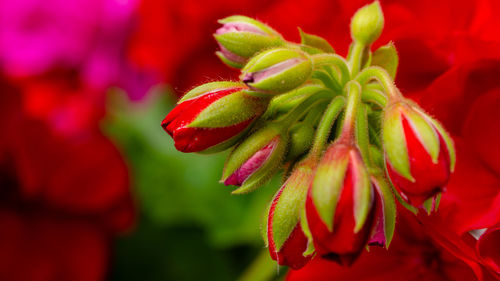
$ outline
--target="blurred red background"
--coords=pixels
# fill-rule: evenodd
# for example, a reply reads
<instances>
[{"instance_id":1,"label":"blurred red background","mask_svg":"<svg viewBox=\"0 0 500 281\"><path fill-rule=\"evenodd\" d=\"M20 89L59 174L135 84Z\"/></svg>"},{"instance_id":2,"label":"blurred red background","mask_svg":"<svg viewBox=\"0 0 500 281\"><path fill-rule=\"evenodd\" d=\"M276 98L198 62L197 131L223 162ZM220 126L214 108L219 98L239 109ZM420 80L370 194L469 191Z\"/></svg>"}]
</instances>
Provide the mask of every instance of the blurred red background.
<instances>
[{"instance_id":1,"label":"blurred red background","mask_svg":"<svg viewBox=\"0 0 500 281\"><path fill-rule=\"evenodd\" d=\"M243 14L266 22L292 41L299 41L297 26L310 33L325 37L340 55L346 55L350 42L349 19L357 9L370 1L319 0L297 1L251 1L89 0L63 1L20 0L0 2L0 127L3 133L0 142L0 280L83 280L130 280L141 275L146 280L194 280L188 269L170 269L164 274L161 269L184 251L191 254L181 261L191 262L193 267L206 261L214 248L221 261L216 268L230 273L213 273L213 280L233 280L259 250L258 223L243 227L235 222L227 223L227 228L256 229L245 238L232 243L192 245L196 235L218 235L224 227L216 224L217 216L207 222L188 208L204 210L196 201L201 199L183 187L189 185L189 179L174 174L188 174L185 169L200 159L171 153L158 160L155 155L170 146L160 129L161 115L168 112L174 96L179 96L191 88L207 81L238 78L238 71L227 68L214 54L218 47L212 36L218 25L216 20L233 14ZM443 216L458 235L474 229L491 227L499 223L500 213L500 114L500 91L498 80L500 69L499 2L495 0L457 1L389 1L380 1L385 14L385 30L373 48L393 41L401 58L396 83L406 95L415 99L450 130L457 144L459 164L450 185L456 185L458 192L443 201ZM244 199L222 195L213 198L212 208L223 198L254 209L228 205L226 210L240 214L253 211L257 222L261 215L255 206L264 206L272 191ZM179 243L184 247L165 254L137 250L147 244ZM208 175L199 180L213 180L209 192L230 193ZM171 210L149 197L158 185L162 188L158 199L172 205ZM230 260L246 251L250 253L237 264ZM186 205L177 205L172 198L178 196L186 199ZM213 173L201 167L191 173ZM123 234L129 237L117 243L115 238ZM228 233L245 237L244 231ZM118 93L122 93L122 98L109 98ZM143 236L144 224L150 232ZM171 167L178 161L181 168ZM138 263L155 265L149 268ZM462 203L462 198L474 198Z\"/></svg>"}]
</instances>

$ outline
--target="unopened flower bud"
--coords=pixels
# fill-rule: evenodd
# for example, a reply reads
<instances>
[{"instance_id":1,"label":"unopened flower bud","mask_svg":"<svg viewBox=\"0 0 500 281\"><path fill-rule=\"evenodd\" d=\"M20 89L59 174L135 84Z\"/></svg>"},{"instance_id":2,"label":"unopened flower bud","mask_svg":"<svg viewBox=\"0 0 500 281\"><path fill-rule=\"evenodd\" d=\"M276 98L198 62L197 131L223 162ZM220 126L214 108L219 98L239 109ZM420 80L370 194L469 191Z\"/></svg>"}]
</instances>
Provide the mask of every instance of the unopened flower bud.
<instances>
[{"instance_id":1,"label":"unopened flower bud","mask_svg":"<svg viewBox=\"0 0 500 281\"><path fill-rule=\"evenodd\" d=\"M351 21L351 35L354 40L366 46L372 44L380 35L383 29L384 25L384 18L382 10L379 1L375 1L372 3L364 6L357 11L353 17Z\"/></svg>"},{"instance_id":2,"label":"unopened flower bud","mask_svg":"<svg viewBox=\"0 0 500 281\"><path fill-rule=\"evenodd\" d=\"M246 64L247 60L262 50L274 47L282 46L285 42L280 34L265 24L261 22L245 16L231 16L218 21L223 25L215 32L214 36L219 45L220 49L216 54L223 62L232 67L241 68Z\"/></svg>"},{"instance_id":3,"label":"unopened flower bud","mask_svg":"<svg viewBox=\"0 0 500 281\"><path fill-rule=\"evenodd\" d=\"M310 124L303 122L299 122L292 126L290 130L290 144L287 155L287 159L292 160L302 155L307 152L310 148L312 144L314 138L315 130Z\"/></svg>"},{"instance_id":4,"label":"unopened flower bud","mask_svg":"<svg viewBox=\"0 0 500 281\"><path fill-rule=\"evenodd\" d=\"M407 102L397 102L388 106L384 113L382 128L382 139L384 148L386 165L388 174L393 184L402 197L411 204L418 207L425 201L442 191L447 183L455 161L455 154L452 140L440 124L416 106Z\"/></svg>"},{"instance_id":5,"label":"unopened flower bud","mask_svg":"<svg viewBox=\"0 0 500 281\"><path fill-rule=\"evenodd\" d=\"M313 67L310 57L301 51L283 48L276 48L264 51L251 59L246 66L242 69L241 80L249 86L253 90L269 94L278 94L287 92L296 88L303 84L311 75Z\"/></svg>"},{"instance_id":6,"label":"unopened flower bud","mask_svg":"<svg viewBox=\"0 0 500 281\"><path fill-rule=\"evenodd\" d=\"M266 237L270 253L272 259L277 261L281 265L287 265L294 269L298 269L302 267L311 259L312 254L305 254L308 247L308 239L304 233L300 221L303 210L308 189L314 176L314 170L317 163L316 158L310 157L297 164L291 174L279 190L273 199L270 206L267 219Z\"/></svg>"},{"instance_id":7,"label":"unopened flower bud","mask_svg":"<svg viewBox=\"0 0 500 281\"><path fill-rule=\"evenodd\" d=\"M270 124L256 131L236 146L229 156L225 164L221 181L226 185L230 185L241 186L237 189L232 193L242 193L249 192L265 184L280 167L282 163L288 144L288 137L286 131L281 125Z\"/></svg>"},{"instance_id":8,"label":"unopened flower bud","mask_svg":"<svg viewBox=\"0 0 500 281\"><path fill-rule=\"evenodd\" d=\"M174 140L176 149L183 152L217 152L232 146L238 138L265 110L269 101L268 99L251 96L244 92L249 89L243 84L236 82L212 82L197 87L186 94L177 105L165 118L162 123L162 127Z\"/></svg>"},{"instance_id":9,"label":"unopened flower bud","mask_svg":"<svg viewBox=\"0 0 500 281\"><path fill-rule=\"evenodd\" d=\"M319 255L339 262L343 264L351 264L357 257L368 243L372 228L374 215L373 188L370 182L369 176L359 151L356 147L338 140L327 149L316 170L315 176L307 197L305 207L308 225L310 229L316 251Z\"/></svg>"}]
</instances>

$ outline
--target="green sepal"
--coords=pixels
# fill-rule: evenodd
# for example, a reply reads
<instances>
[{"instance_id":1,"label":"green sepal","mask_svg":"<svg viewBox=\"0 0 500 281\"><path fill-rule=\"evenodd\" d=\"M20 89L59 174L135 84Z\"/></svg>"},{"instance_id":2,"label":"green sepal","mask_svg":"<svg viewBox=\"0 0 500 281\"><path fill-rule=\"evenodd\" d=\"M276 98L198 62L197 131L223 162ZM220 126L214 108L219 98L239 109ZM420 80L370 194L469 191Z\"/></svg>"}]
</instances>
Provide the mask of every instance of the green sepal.
<instances>
[{"instance_id":1,"label":"green sepal","mask_svg":"<svg viewBox=\"0 0 500 281\"><path fill-rule=\"evenodd\" d=\"M235 69L240 69L244 67L245 63L239 63L228 59L224 56L222 52L218 51L215 53L218 58L225 64L230 67L237 68Z\"/></svg>"},{"instance_id":2,"label":"green sepal","mask_svg":"<svg viewBox=\"0 0 500 281\"><path fill-rule=\"evenodd\" d=\"M286 152L288 144L288 139L286 135L287 134L283 134L277 145L265 163L261 167L245 180L245 182L238 188L233 191L232 194L242 194L250 192L254 190L267 183L277 171L281 168Z\"/></svg>"},{"instance_id":3,"label":"green sepal","mask_svg":"<svg viewBox=\"0 0 500 281\"><path fill-rule=\"evenodd\" d=\"M247 88L244 84L240 82L226 81L218 81L214 82L211 82L203 84L191 90L182 97L177 103L179 104L187 100L189 100L197 97L203 95L219 90L225 90L229 88L243 88L241 89Z\"/></svg>"},{"instance_id":4,"label":"green sepal","mask_svg":"<svg viewBox=\"0 0 500 281\"><path fill-rule=\"evenodd\" d=\"M391 42L388 44L380 47L373 53L371 65L375 66L379 66L385 69L394 80L396 76L399 60L398 54L393 42Z\"/></svg>"},{"instance_id":5,"label":"green sepal","mask_svg":"<svg viewBox=\"0 0 500 281\"><path fill-rule=\"evenodd\" d=\"M227 159L224 167L221 182L223 182L257 152L271 142L277 139L277 144L269 157L262 166L258 168L255 172L246 179L242 186L234 190L232 193L237 194L246 193L251 191L266 183L281 166L288 144L288 139L285 128L279 125L272 123L256 131L245 139L235 147Z\"/></svg>"},{"instance_id":6,"label":"green sepal","mask_svg":"<svg viewBox=\"0 0 500 281\"><path fill-rule=\"evenodd\" d=\"M301 212L300 221L302 229L303 232L308 241L306 250L304 251L303 256L307 257L313 255L315 251L315 249L314 245L311 231L309 227L306 215L305 208L303 208Z\"/></svg>"},{"instance_id":7,"label":"green sepal","mask_svg":"<svg viewBox=\"0 0 500 281\"><path fill-rule=\"evenodd\" d=\"M256 26L264 32L270 35L273 35L281 37L279 33L269 26L259 21L249 17L240 15L234 15L218 20L218 23L222 24L234 22L241 22Z\"/></svg>"},{"instance_id":8,"label":"green sepal","mask_svg":"<svg viewBox=\"0 0 500 281\"><path fill-rule=\"evenodd\" d=\"M283 93L294 89L305 83L312 73L313 65L311 59L304 53L297 50L282 48L268 50L263 52L251 59L243 69L241 77L245 77L247 74L261 72L288 60L296 60L294 64L282 69L278 72L263 78L258 81L247 83L247 85L254 89L265 92L278 93Z\"/></svg>"},{"instance_id":9,"label":"green sepal","mask_svg":"<svg viewBox=\"0 0 500 281\"><path fill-rule=\"evenodd\" d=\"M440 151L440 142L439 137L436 131L432 125L428 120L428 118L425 118L426 114L422 113L416 111L411 108L405 107L405 116L411 128L420 142L431 157L433 163L437 164Z\"/></svg>"},{"instance_id":10,"label":"green sepal","mask_svg":"<svg viewBox=\"0 0 500 281\"><path fill-rule=\"evenodd\" d=\"M283 93L294 89L298 87L304 83L309 78L312 71L312 63L307 60L299 63L281 72L260 81L256 83L248 83L249 86L260 90L265 91L279 93Z\"/></svg>"},{"instance_id":11,"label":"green sepal","mask_svg":"<svg viewBox=\"0 0 500 281\"><path fill-rule=\"evenodd\" d=\"M316 35L306 33L300 28L298 28L300 34L301 40L301 44L307 46L311 47L315 49L320 50L320 52L332 53L336 53L335 52L334 48L330 45L328 41L321 37Z\"/></svg>"},{"instance_id":12,"label":"green sepal","mask_svg":"<svg viewBox=\"0 0 500 281\"><path fill-rule=\"evenodd\" d=\"M392 192L396 199L402 206L415 215L419 214L418 213L418 208L415 207L410 204L404 199L403 199L401 195L396 189L390 180L388 182L391 188Z\"/></svg>"},{"instance_id":13,"label":"green sepal","mask_svg":"<svg viewBox=\"0 0 500 281\"><path fill-rule=\"evenodd\" d=\"M244 32L240 31L238 32L231 32L220 34L214 34L215 39L230 52L245 59L249 59L257 53L261 51L272 47L276 47L283 46L285 42L281 37L271 36L249 32Z\"/></svg>"},{"instance_id":14,"label":"green sepal","mask_svg":"<svg viewBox=\"0 0 500 281\"><path fill-rule=\"evenodd\" d=\"M315 163L310 162L306 157L306 160L298 164L290 176L277 193L273 199L273 203L276 202L271 223L272 223L272 228L273 240L277 251L279 251L286 241L287 241L295 227L300 223L301 214L305 206L305 202L309 186L312 181L313 174Z\"/></svg>"},{"instance_id":15,"label":"green sepal","mask_svg":"<svg viewBox=\"0 0 500 281\"><path fill-rule=\"evenodd\" d=\"M448 151L450 163L450 171L454 171L454 170L456 163L456 154L453 141L449 134L447 132L441 124L436 120L425 114L423 116L431 123L441 136L445 142ZM421 111L418 108L417 111Z\"/></svg>"},{"instance_id":16,"label":"green sepal","mask_svg":"<svg viewBox=\"0 0 500 281\"><path fill-rule=\"evenodd\" d=\"M330 231L333 231L334 216L337 204L341 194L349 160L348 147L342 144L334 143L327 150L317 168L312 186L311 193L313 203L321 219Z\"/></svg>"},{"instance_id":17,"label":"green sepal","mask_svg":"<svg viewBox=\"0 0 500 281\"><path fill-rule=\"evenodd\" d=\"M324 53L324 51L320 49L313 47L305 45L301 45L300 48L302 51L310 55L312 55Z\"/></svg>"},{"instance_id":18,"label":"green sepal","mask_svg":"<svg viewBox=\"0 0 500 281\"><path fill-rule=\"evenodd\" d=\"M364 6L359 9L351 19L351 36L354 40L363 44L367 46L374 42L380 35L384 26L384 18L382 10L379 1L375 1L370 4Z\"/></svg>"},{"instance_id":19,"label":"green sepal","mask_svg":"<svg viewBox=\"0 0 500 281\"><path fill-rule=\"evenodd\" d=\"M269 102L269 98L259 98L247 95L242 90L225 96L215 101L200 112L200 114L186 127L209 128L216 128L225 127L241 123L257 116L258 116L264 112Z\"/></svg>"},{"instance_id":20,"label":"green sepal","mask_svg":"<svg viewBox=\"0 0 500 281\"><path fill-rule=\"evenodd\" d=\"M437 211L440 201L442 193L438 193L438 194L426 200L422 205L423 209L426 211L427 215L429 215L433 212Z\"/></svg>"},{"instance_id":21,"label":"green sepal","mask_svg":"<svg viewBox=\"0 0 500 281\"><path fill-rule=\"evenodd\" d=\"M253 72L257 72L268 68L281 62L291 59L297 58L301 59L305 59L305 56L300 53L300 51L292 49L286 48L274 48L261 52L252 58L242 70L242 73Z\"/></svg>"},{"instance_id":22,"label":"green sepal","mask_svg":"<svg viewBox=\"0 0 500 281\"><path fill-rule=\"evenodd\" d=\"M373 204L373 198L371 185L369 175L359 151L352 149L350 152L350 161L352 166L353 178L355 178L353 189L354 194L354 210L355 224L354 233L359 232L363 227L368 217L370 211Z\"/></svg>"},{"instance_id":23,"label":"green sepal","mask_svg":"<svg viewBox=\"0 0 500 281\"><path fill-rule=\"evenodd\" d=\"M382 141L384 148L386 159L393 168L402 176L413 182L414 180L410 171L410 166L408 153L402 121L402 117L399 104L392 104L386 108L383 119L382 128Z\"/></svg>"},{"instance_id":24,"label":"green sepal","mask_svg":"<svg viewBox=\"0 0 500 281\"><path fill-rule=\"evenodd\" d=\"M393 237L395 228L397 211L396 210L396 205L393 193L387 181L383 175L383 171L378 171L372 175L374 186L379 195L382 202L383 211L384 235L386 240L385 243L385 247L388 249Z\"/></svg>"}]
</instances>

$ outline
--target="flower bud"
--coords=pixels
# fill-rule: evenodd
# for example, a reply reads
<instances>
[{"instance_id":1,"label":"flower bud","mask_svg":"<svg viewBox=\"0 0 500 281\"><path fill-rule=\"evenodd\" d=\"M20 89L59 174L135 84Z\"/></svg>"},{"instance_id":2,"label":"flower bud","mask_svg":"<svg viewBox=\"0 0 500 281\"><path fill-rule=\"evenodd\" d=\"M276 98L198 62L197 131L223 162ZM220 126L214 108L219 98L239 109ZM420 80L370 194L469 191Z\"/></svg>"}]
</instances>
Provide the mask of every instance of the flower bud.
<instances>
[{"instance_id":1,"label":"flower bud","mask_svg":"<svg viewBox=\"0 0 500 281\"><path fill-rule=\"evenodd\" d=\"M299 122L292 126L290 130L290 146L288 150L287 157L288 160L292 160L302 155L307 152L310 148L312 144L314 138L315 130L310 124L303 122Z\"/></svg>"},{"instance_id":2,"label":"flower bud","mask_svg":"<svg viewBox=\"0 0 500 281\"><path fill-rule=\"evenodd\" d=\"M282 126L275 124L270 124L256 131L236 146L229 156L225 164L221 181L226 185L230 185L241 186L237 189L232 193L242 193L249 192L265 184L280 167L282 163L288 144L288 138L285 130Z\"/></svg>"},{"instance_id":3,"label":"flower bud","mask_svg":"<svg viewBox=\"0 0 500 281\"><path fill-rule=\"evenodd\" d=\"M351 36L355 41L367 46L373 43L380 35L383 29L384 25L384 18L382 10L379 1L375 1L372 3L364 6L357 11L353 17L351 21Z\"/></svg>"},{"instance_id":4,"label":"flower bud","mask_svg":"<svg viewBox=\"0 0 500 281\"><path fill-rule=\"evenodd\" d=\"M307 221L317 253L325 258L333 259L342 264L351 264L367 244L372 230L374 210L373 197L373 187L359 151L356 147L338 140L329 147L318 165L314 179L308 193L305 206Z\"/></svg>"},{"instance_id":5,"label":"flower bud","mask_svg":"<svg viewBox=\"0 0 500 281\"><path fill-rule=\"evenodd\" d=\"M447 183L455 162L455 154L452 141L448 134L437 121L433 119L416 106L407 102L395 102L388 106L384 113L382 127L382 138L388 175L396 189L406 201L417 207L427 200L442 191Z\"/></svg>"},{"instance_id":6,"label":"flower bud","mask_svg":"<svg viewBox=\"0 0 500 281\"><path fill-rule=\"evenodd\" d=\"M209 153L223 150L233 145L241 134L266 110L268 99L251 96L244 92L249 89L243 84L235 82L212 82L197 87L186 94L177 105L165 118L162 123L162 127L174 140L176 149L183 152L204 152Z\"/></svg>"},{"instance_id":7,"label":"flower bud","mask_svg":"<svg viewBox=\"0 0 500 281\"><path fill-rule=\"evenodd\" d=\"M224 26L216 30L214 36L219 45L220 49L216 54L223 62L232 67L241 68L246 64L247 60L262 50L274 47L282 46L285 42L280 34L265 24L261 22L245 16L231 16L218 21Z\"/></svg>"},{"instance_id":8,"label":"flower bud","mask_svg":"<svg viewBox=\"0 0 500 281\"><path fill-rule=\"evenodd\" d=\"M271 94L275 94L284 93L296 88L303 84L311 75L313 67L310 57L301 51L283 48L277 48L264 51L251 59L246 66L242 69L241 80L245 83L252 89L256 91Z\"/></svg>"},{"instance_id":9,"label":"flower bud","mask_svg":"<svg viewBox=\"0 0 500 281\"><path fill-rule=\"evenodd\" d=\"M269 210L267 220L266 236L271 258L276 261L281 265L287 265L294 269L298 269L304 266L311 258L312 254L305 254L308 247L308 239L304 233L300 222L301 216L304 206L308 188L313 179L315 167L317 163L316 158L312 157L304 160L296 165L293 171L272 200Z\"/></svg>"}]
</instances>

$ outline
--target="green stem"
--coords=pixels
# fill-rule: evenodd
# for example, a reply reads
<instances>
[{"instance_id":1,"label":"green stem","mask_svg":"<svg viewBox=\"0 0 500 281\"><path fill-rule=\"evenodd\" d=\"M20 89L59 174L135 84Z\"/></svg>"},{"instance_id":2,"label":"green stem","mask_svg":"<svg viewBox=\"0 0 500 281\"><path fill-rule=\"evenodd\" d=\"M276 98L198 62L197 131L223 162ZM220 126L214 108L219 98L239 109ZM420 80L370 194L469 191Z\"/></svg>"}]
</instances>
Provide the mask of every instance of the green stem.
<instances>
[{"instance_id":1,"label":"green stem","mask_svg":"<svg viewBox=\"0 0 500 281\"><path fill-rule=\"evenodd\" d=\"M271 100L267 110L263 115L262 119L268 118L279 112L288 112L308 97L313 95L320 91L326 90L320 83L316 85L308 85L294 90L287 93L282 94L275 97Z\"/></svg>"},{"instance_id":2,"label":"green stem","mask_svg":"<svg viewBox=\"0 0 500 281\"><path fill-rule=\"evenodd\" d=\"M315 68L323 66L332 66L336 68L341 74L341 80L342 86L346 84L349 80L351 76L348 68L347 63L344 58L336 54L318 54L312 56L313 61L314 65Z\"/></svg>"},{"instance_id":3,"label":"green stem","mask_svg":"<svg viewBox=\"0 0 500 281\"><path fill-rule=\"evenodd\" d=\"M341 92L342 88L339 81L334 77L333 77L328 73L324 70L315 70L312 75L311 78L320 80L327 88L331 89L336 92Z\"/></svg>"},{"instance_id":4,"label":"green stem","mask_svg":"<svg viewBox=\"0 0 500 281\"><path fill-rule=\"evenodd\" d=\"M312 109L309 112L304 119L304 123L308 124L313 127L317 124L318 120L322 115L327 105L326 103L320 103Z\"/></svg>"},{"instance_id":5,"label":"green stem","mask_svg":"<svg viewBox=\"0 0 500 281\"><path fill-rule=\"evenodd\" d=\"M278 272L278 268L275 262L270 259L269 253L267 249L262 251L252 263L243 273L237 281L266 281L273 280L275 276L277 276Z\"/></svg>"},{"instance_id":6,"label":"green stem","mask_svg":"<svg viewBox=\"0 0 500 281\"><path fill-rule=\"evenodd\" d=\"M349 63L351 70L351 76L354 77L358 74L361 68L362 58L365 47L362 43L356 42L354 42L351 52L350 57Z\"/></svg>"},{"instance_id":7,"label":"green stem","mask_svg":"<svg viewBox=\"0 0 500 281\"><path fill-rule=\"evenodd\" d=\"M344 107L345 103L345 98L341 96L338 96L332 100L324 113L316 131L315 139L314 140L310 155L318 156L321 154L330 134L330 132L334 122Z\"/></svg>"},{"instance_id":8,"label":"green stem","mask_svg":"<svg viewBox=\"0 0 500 281\"><path fill-rule=\"evenodd\" d=\"M362 100L363 102L367 102L375 104L381 108L385 107L387 103L387 96L382 92L378 90L372 89L363 89L362 96Z\"/></svg>"},{"instance_id":9,"label":"green stem","mask_svg":"<svg viewBox=\"0 0 500 281\"><path fill-rule=\"evenodd\" d=\"M307 113L310 108L314 106L319 102L323 102L324 101L332 98L332 91L325 90L316 93L308 97L295 107L282 118L278 121L281 123L288 127L289 127L298 120L306 113Z\"/></svg>"},{"instance_id":10,"label":"green stem","mask_svg":"<svg viewBox=\"0 0 500 281\"><path fill-rule=\"evenodd\" d=\"M367 68L366 68L356 76L355 80L362 86L374 79L378 81L382 86L384 91L388 96L389 100L398 100L402 98L402 97L399 91L396 87L390 75L383 68L376 66L372 66Z\"/></svg>"},{"instance_id":11,"label":"green stem","mask_svg":"<svg viewBox=\"0 0 500 281\"><path fill-rule=\"evenodd\" d=\"M361 103L357 113L356 122L356 137L358 146L365 163L372 167L372 163L370 155L370 144L368 128L367 107L369 107L365 104Z\"/></svg>"},{"instance_id":12,"label":"green stem","mask_svg":"<svg viewBox=\"0 0 500 281\"><path fill-rule=\"evenodd\" d=\"M360 105L361 101L361 87L357 82L353 80L346 85L347 97L347 102L344 119L342 127L341 137L351 142L354 141L354 132L356 123L357 111Z\"/></svg>"}]
</instances>

